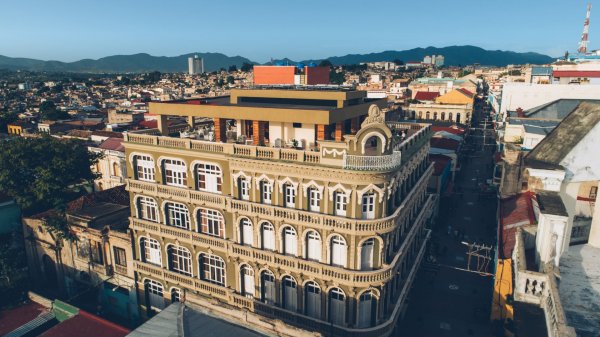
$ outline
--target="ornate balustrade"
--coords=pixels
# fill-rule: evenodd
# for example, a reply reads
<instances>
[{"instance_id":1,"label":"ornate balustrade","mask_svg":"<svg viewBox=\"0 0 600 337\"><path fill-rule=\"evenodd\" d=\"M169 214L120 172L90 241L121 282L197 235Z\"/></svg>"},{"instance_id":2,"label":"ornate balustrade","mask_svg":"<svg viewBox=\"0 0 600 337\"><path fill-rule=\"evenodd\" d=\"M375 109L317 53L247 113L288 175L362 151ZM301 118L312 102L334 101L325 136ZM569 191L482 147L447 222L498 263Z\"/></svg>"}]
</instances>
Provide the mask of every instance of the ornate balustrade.
<instances>
[{"instance_id":1,"label":"ornate balustrade","mask_svg":"<svg viewBox=\"0 0 600 337\"><path fill-rule=\"evenodd\" d=\"M343 168L345 169L367 171L380 171L393 170L401 165L401 151L395 151L389 155L363 156L355 155L343 155Z\"/></svg>"}]
</instances>

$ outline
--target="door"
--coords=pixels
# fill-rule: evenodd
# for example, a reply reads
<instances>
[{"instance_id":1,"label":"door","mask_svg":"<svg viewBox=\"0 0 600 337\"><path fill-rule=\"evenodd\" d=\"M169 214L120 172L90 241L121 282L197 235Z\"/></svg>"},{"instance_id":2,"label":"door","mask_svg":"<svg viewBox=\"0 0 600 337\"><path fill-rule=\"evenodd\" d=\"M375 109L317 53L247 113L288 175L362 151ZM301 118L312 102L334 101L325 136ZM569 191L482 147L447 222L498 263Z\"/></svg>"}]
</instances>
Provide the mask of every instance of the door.
<instances>
[{"instance_id":1,"label":"door","mask_svg":"<svg viewBox=\"0 0 600 337\"><path fill-rule=\"evenodd\" d=\"M275 238L274 229L272 225L268 224L264 223L266 224L263 224L262 236L263 242L263 249L268 250L275 250Z\"/></svg>"},{"instance_id":2,"label":"door","mask_svg":"<svg viewBox=\"0 0 600 337\"><path fill-rule=\"evenodd\" d=\"M330 312L331 322L334 324L344 326L345 324L345 296L341 290L337 289L332 289L330 292Z\"/></svg>"},{"instance_id":3,"label":"door","mask_svg":"<svg viewBox=\"0 0 600 337\"><path fill-rule=\"evenodd\" d=\"M375 215L374 209L375 201L375 195L371 193L372 194L367 194L363 195L362 200L362 218L365 219L374 219Z\"/></svg>"},{"instance_id":4,"label":"door","mask_svg":"<svg viewBox=\"0 0 600 337\"><path fill-rule=\"evenodd\" d=\"M373 268L373 261L374 243L374 239L367 239L361 246L361 270L372 270Z\"/></svg>"},{"instance_id":5,"label":"door","mask_svg":"<svg viewBox=\"0 0 600 337\"><path fill-rule=\"evenodd\" d=\"M263 287L263 301L268 304L275 304L275 297L276 299L274 276L271 274L263 273L262 279Z\"/></svg>"},{"instance_id":6,"label":"door","mask_svg":"<svg viewBox=\"0 0 600 337\"><path fill-rule=\"evenodd\" d=\"M245 245L249 246L253 246L253 227L251 222L247 219L243 219L242 221L241 219L242 233L242 244Z\"/></svg>"},{"instance_id":7,"label":"door","mask_svg":"<svg viewBox=\"0 0 600 337\"><path fill-rule=\"evenodd\" d=\"M370 293L366 293L361 295L359 303L358 314L358 327L362 328L371 326L372 318L372 311L373 307L372 300L372 296Z\"/></svg>"},{"instance_id":8,"label":"door","mask_svg":"<svg viewBox=\"0 0 600 337\"><path fill-rule=\"evenodd\" d=\"M332 256L331 261L332 265L342 267L346 267L347 256L346 245L345 241L340 236L336 236L332 238L332 253L331 251Z\"/></svg>"},{"instance_id":9,"label":"door","mask_svg":"<svg viewBox=\"0 0 600 337\"><path fill-rule=\"evenodd\" d=\"M253 298L254 296L255 283L254 280L254 274L253 270L246 266L246 267L242 268L243 286L243 292L246 297Z\"/></svg>"},{"instance_id":10,"label":"door","mask_svg":"<svg viewBox=\"0 0 600 337\"><path fill-rule=\"evenodd\" d=\"M320 204L321 194L318 189L312 188L309 191L310 207L310 211L317 212L321 211L320 210Z\"/></svg>"},{"instance_id":11,"label":"door","mask_svg":"<svg viewBox=\"0 0 600 337\"><path fill-rule=\"evenodd\" d=\"M311 317L320 319L321 315L320 288L312 283L306 283L306 314Z\"/></svg>"},{"instance_id":12,"label":"door","mask_svg":"<svg viewBox=\"0 0 600 337\"><path fill-rule=\"evenodd\" d=\"M287 277L283 279L284 295L284 308L291 311L297 311L297 286L295 281L291 277Z\"/></svg>"},{"instance_id":13,"label":"door","mask_svg":"<svg viewBox=\"0 0 600 337\"><path fill-rule=\"evenodd\" d=\"M290 227L286 227L284 230L284 254L296 256L297 254L297 240L296 233L294 229Z\"/></svg>"},{"instance_id":14,"label":"door","mask_svg":"<svg viewBox=\"0 0 600 337\"><path fill-rule=\"evenodd\" d=\"M319 235L315 232L310 231L307 235L307 259L309 260L321 262L321 241Z\"/></svg>"}]
</instances>

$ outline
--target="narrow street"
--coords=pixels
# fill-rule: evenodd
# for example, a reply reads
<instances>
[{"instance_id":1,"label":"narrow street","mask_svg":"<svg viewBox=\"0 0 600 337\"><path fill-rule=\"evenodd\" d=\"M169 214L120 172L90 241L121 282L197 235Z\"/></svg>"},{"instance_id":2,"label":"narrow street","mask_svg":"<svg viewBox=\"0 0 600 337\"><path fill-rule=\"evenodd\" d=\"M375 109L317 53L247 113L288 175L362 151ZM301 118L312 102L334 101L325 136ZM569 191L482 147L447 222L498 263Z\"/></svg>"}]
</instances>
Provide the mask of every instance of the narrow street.
<instances>
[{"instance_id":1,"label":"narrow street","mask_svg":"<svg viewBox=\"0 0 600 337\"><path fill-rule=\"evenodd\" d=\"M493 284L492 276L466 271L468 258L468 243L495 247L496 237L496 194L492 192L486 193L481 187L492 175L492 146L483 147L483 127L491 128L490 123L482 123L483 113L481 109L477 109L471 129L463 147L460 163L461 170L456 175L453 189L449 195L442 195L440 201L440 210L429 245L429 259L424 259L408 299L408 305L404 319L399 322L395 336L443 337L466 336L491 336L490 318ZM477 257L473 257L469 268L494 273L494 248L488 252L492 260L480 259L481 269L477 267ZM492 131L487 131L488 144L493 144ZM480 251L484 256L486 251Z\"/></svg>"}]
</instances>

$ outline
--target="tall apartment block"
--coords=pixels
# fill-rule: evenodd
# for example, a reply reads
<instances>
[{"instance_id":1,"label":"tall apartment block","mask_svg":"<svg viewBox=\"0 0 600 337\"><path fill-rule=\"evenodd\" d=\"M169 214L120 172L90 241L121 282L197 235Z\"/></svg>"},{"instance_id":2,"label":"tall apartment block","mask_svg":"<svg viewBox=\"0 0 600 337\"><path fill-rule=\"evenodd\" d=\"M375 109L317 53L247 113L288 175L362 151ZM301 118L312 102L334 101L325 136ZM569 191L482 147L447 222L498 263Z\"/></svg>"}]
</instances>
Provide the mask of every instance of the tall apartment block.
<instances>
[{"instance_id":1,"label":"tall apartment block","mask_svg":"<svg viewBox=\"0 0 600 337\"><path fill-rule=\"evenodd\" d=\"M188 60L188 74L192 75L196 74L200 74L204 73L204 63L203 58L199 58L197 54L193 57L189 57Z\"/></svg>"},{"instance_id":2,"label":"tall apartment block","mask_svg":"<svg viewBox=\"0 0 600 337\"><path fill-rule=\"evenodd\" d=\"M405 308L408 293L424 254L429 232L426 226L431 219L436 196L427 193L427 184L434 168L428 161L430 126L425 124L386 122L385 115L386 100L367 101L365 92L339 88L308 87L233 89L230 96L211 99L150 103L150 112L159 118L158 129L126 133L127 188L131 196L132 215L130 222L134 242L136 279L142 311L150 316L172 301L185 301L250 327L283 336L314 335L314 331L326 336L388 336ZM167 124L174 116L186 117L191 131L169 136Z\"/></svg>"}]
</instances>

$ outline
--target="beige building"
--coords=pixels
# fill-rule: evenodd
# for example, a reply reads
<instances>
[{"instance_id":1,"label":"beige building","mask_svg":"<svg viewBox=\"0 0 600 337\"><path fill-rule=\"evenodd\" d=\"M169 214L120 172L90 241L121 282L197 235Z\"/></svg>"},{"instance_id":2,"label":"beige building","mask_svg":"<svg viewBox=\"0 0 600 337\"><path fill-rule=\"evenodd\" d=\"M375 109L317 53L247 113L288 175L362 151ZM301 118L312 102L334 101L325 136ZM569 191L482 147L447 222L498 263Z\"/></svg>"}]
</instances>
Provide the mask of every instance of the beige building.
<instances>
[{"instance_id":1,"label":"beige building","mask_svg":"<svg viewBox=\"0 0 600 337\"><path fill-rule=\"evenodd\" d=\"M45 222L56 215L52 210L23 219L23 229L25 240L25 246L30 275L34 288L57 297L74 298L90 290L96 294L103 312L113 314L132 322L139 321L136 289L134 281L134 264L131 240L128 230L128 219L129 213L128 196L123 187L100 192L82 197L68 204L66 215L66 221L72 234L76 237L78 241L70 241L60 238L47 227Z\"/></svg>"},{"instance_id":2,"label":"beige building","mask_svg":"<svg viewBox=\"0 0 600 337\"><path fill-rule=\"evenodd\" d=\"M191 103L180 101L150 104L150 112L159 116L159 130L126 134L127 188L131 195L131 227L137 258L134 265L142 311L149 316L174 300L185 300L223 317L284 336L313 335L317 333L351 336L389 336L402 312L429 236L426 225L430 220L436 196L427 194L427 184L433 168L427 160L431 127L426 124L404 124L385 121L385 100L365 103L366 93L352 90L286 90L264 89L260 90L233 90L230 97ZM187 116L191 129L179 138L160 136L160 130L165 130L170 115ZM196 116L213 118L213 127L196 128Z\"/></svg>"},{"instance_id":3,"label":"beige building","mask_svg":"<svg viewBox=\"0 0 600 337\"><path fill-rule=\"evenodd\" d=\"M106 139L96 147L88 147L89 151L96 153L100 153L102 156L92 168L92 172L99 174L99 176L94 182L95 190L99 191L119 186L124 184L124 178L126 175L126 164L124 147L122 143L124 139L111 137Z\"/></svg>"}]
</instances>

